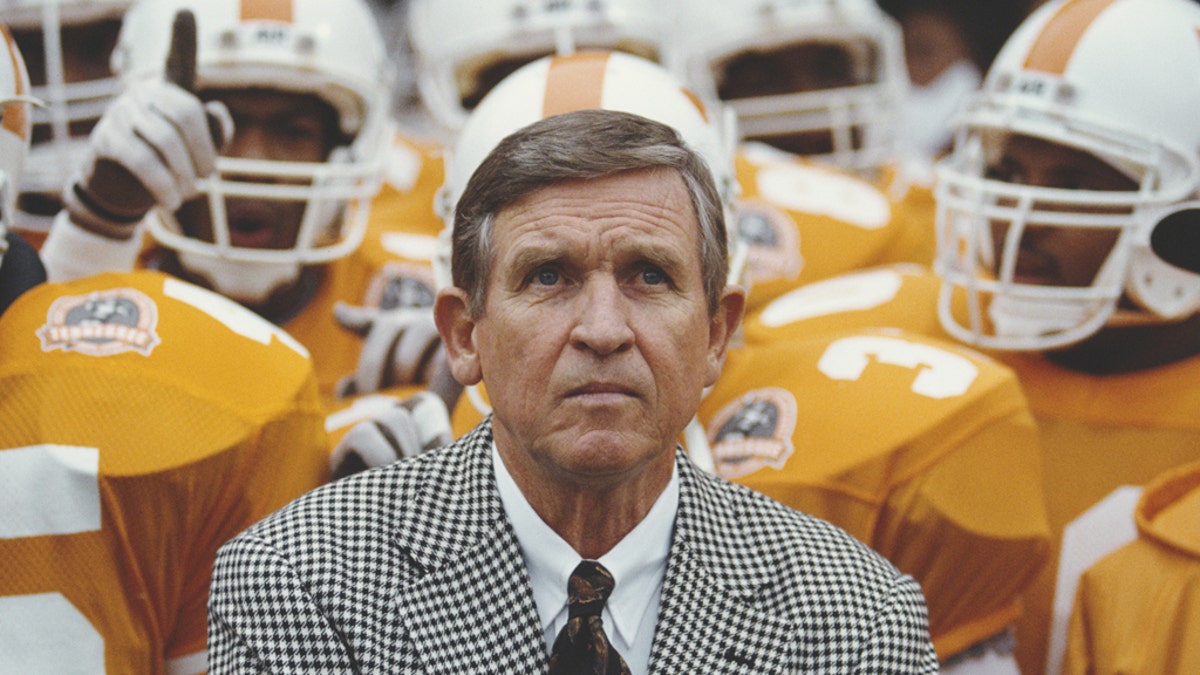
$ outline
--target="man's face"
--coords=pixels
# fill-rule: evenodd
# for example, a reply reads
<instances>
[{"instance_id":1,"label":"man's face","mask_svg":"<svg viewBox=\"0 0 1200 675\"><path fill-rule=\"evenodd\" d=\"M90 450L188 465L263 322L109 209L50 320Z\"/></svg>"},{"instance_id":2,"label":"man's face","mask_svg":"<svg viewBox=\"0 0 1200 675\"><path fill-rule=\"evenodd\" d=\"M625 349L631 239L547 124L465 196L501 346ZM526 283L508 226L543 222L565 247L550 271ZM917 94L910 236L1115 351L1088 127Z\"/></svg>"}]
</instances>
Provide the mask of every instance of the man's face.
<instances>
[{"instance_id":1,"label":"man's face","mask_svg":"<svg viewBox=\"0 0 1200 675\"><path fill-rule=\"evenodd\" d=\"M727 293L715 318L709 318L700 269L698 221L680 175L670 170L641 170L588 181L570 181L543 188L501 212L493 223L494 261L482 316L475 321L472 337L481 375L493 404L496 442L507 460L566 484L605 484L651 469L669 473L677 438L696 410L704 387L716 381L728 336L741 316L741 291Z\"/></svg>"},{"instance_id":2,"label":"man's face","mask_svg":"<svg viewBox=\"0 0 1200 675\"><path fill-rule=\"evenodd\" d=\"M1014 136L1006 141L999 159L988 167L988 177L1010 183L1039 187L1079 190L1124 191L1136 190L1137 186L1131 179L1096 157L1085 152L1030 137ZM1055 227L1031 225L1026 228L1020 242L1014 280L1020 283L1074 287L1084 287L1091 284L1117 240L1119 232L1116 228ZM992 225L993 250L1001 251L1009 228L1008 223L998 223ZM1097 207L1088 209L1087 213L1104 214L1106 210ZM1048 211L1062 210L1050 204L1038 206Z\"/></svg>"},{"instance_id":3,"label":"man's face","mask_svg":"<svg viewBox=\"0 0 1200 675\"><path fill-rule=\"evenodd\" d=\"M326 103L313 95L259 89L211 90L203 93L203 99L221 101L228 108L234 123L234 137L222 152L223 156L242 159L299 162L324 162L339 140L336 111ZM226 207L232 245L240 247L268 249L285 249L294 246L307 202L298 200L273 200L248 197L227 199ZM195 200L181 209L178 216L186 232L191 236L207 241L214 241L205 200ZM305 185L306 180L248 175L233 178L262 183Z\"/></svg>"}]
</instances>

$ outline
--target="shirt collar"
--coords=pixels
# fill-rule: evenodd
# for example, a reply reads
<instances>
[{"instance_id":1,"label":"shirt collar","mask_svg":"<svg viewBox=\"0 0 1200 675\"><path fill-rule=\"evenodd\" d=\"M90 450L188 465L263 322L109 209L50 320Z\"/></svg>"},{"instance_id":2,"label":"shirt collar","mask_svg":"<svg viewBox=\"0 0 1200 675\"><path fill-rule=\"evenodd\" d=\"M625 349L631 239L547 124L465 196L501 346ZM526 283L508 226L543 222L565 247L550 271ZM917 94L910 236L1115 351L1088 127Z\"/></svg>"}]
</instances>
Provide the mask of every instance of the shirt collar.
<instances>
[{"instance_id":1,"label":"shirt collar","mask_svg":"<svg viewBox=\"0 0 1200 675\"><path fill-rule=\"evenodd\" d=\"M622 640L627 643L633 642L638 630L665 572L679 500L679 483L677 467L673 467L669 482L644 519L599 561L613 575L615 586L606 607ZM568 579L582 557L537 515L505 467L493 442L492 461L503 508L515 531L530 578L543 632L561 612L566 613Z\"/></svg>"}]
</instances>

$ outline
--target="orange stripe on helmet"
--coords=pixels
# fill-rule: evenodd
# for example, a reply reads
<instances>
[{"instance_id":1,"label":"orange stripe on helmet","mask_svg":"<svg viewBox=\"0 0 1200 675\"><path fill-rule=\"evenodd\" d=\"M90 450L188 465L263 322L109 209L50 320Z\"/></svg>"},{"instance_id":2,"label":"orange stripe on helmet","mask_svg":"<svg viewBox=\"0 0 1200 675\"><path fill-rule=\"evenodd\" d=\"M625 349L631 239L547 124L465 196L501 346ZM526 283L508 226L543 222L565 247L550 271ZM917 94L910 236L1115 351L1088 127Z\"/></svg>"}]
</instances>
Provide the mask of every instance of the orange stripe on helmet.
<instances>
[{"instance_id":1,"label":"orange stripe on helmet","mask_svg":"<svg viewBox=\"0 0 1200 675\"><path fill-rule=\"evenodd\" d=\"M1059 76L1064 73L1071 57L1083 35L1096 18L1118 0L1074 0L1063 5L1049 21L1045 24L1027 56L1025 64L1026 69Z\"/></svg>"},{"instance_id":2,"label":"orange stripe on helmet","mask_svg":"<svg viewBox=\"0 0 1200 675\"><path fill-rule=\"evenodd\" d=\"M243 0L241 4L241 21L261 20L288 23L293 22L293 0Z\"/></svg>"},{"instance_id":3,"label":"orange stripe on helmet","mask_svg":"<svg viewBox=\"0 0 1200 675\"><path fill-rule=\"evenodd\" d=\"M543 117L575 111L601 108L605 75L610 53L605 52L581 52L567 56L555 57L550 61L543 103Z\"/></svg>"},{"instance_id":4,"label":"orange stripe on helmet","mask_svg":"<svg viewBox=\"0 0 1200 675\"><path fill-rule=\"evenodd\" d=\"M681 88L684 94L698 110L703 120L707 123L710 121L709 118L707 108L699 97L692 90L685 88Z\"/></svg>"},{"instance_id":5,"label":"orange stripe on helmet","mask_svg":"<svg viewBox=\"0 0 1200 675\"><path fill-rule=\"evenodd\" d=\"M21 138L25 138L29 132L30 125L29 116L29 104L23 102L8 106L3 110L0 119L0 127ZM24 96L28 94L27 83L24 69L22 56L6 26L0 25L0 35L3 39L7 48L13 68L12 74L15 85L15 95Z\"/></svg>"}]
</instances>

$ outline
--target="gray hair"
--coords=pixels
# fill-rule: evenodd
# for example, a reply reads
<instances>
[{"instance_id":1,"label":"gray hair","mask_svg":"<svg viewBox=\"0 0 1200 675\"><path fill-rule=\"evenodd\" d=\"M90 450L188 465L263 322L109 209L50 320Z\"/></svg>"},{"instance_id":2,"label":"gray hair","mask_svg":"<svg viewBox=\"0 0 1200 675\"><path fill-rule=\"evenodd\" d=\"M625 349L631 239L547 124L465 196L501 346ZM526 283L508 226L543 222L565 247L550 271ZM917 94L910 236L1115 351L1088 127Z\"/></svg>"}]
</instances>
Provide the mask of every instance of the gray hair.
<instances>
[{"instance_id":1,"label":"gray hair","mask_svg":"<svg viewBox=\"0 0 1200 675\"><path fill-rule=\"evenodd\" d=\"M629 171L654 168L674 168L683 179L700 226L699 253L709 313L715 315L727 279L728 255L723 207L712 175L704 159L685 144L674 128L632 113L607 110L584 110L552 116L529 125L505 138L484 160L469 179L456 207L453 234L451 268L454 285L468 292L470 314L474 319L482 315L492 260L492 226L498 213L543 187L569 180L599 178Z\"/></svg>"}]
</instances>

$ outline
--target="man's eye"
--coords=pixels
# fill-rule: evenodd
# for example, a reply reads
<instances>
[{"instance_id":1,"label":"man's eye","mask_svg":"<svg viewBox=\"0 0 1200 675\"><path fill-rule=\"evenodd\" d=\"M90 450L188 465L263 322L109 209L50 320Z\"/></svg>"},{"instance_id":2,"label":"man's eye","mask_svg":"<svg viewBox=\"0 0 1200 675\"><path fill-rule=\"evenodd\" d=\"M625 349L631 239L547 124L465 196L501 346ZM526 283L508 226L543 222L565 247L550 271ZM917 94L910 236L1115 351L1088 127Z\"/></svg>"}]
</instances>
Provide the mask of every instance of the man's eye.
<instances>
[{"instance_id":1,"label":"man's eye","mask_svg":"<svg viewBox=\"0 0 1200 675\"><path fill-rule=\"evenodd\" d=\"M1016 169L1007 163L1000 163L1000 164L988 166L985 175L986 178L1009 183L1020 184L1024 182L1022 177Z\"/></svg>"},{"instance_id":2,"label":"man's eye","mask_svg":"<svg viewBox=\"0 0 1200 675\"><path fill-rule=\"evenodd\" d=\"M556 284L559 280L560 276L556 270L548 269L544 269L535 273L534 278L537 284L548 286Z\"/></svg>"},{"instance_id":3,"label":"man's eye","mask_svg":"<svg viewBox=\"0 0 1200 675\"><path fill-rule=\"evenodd\" d=\"M298 123L283 123L276 128L282 137L292 141L308 141L320 138L320 128L313 125Z\"/></svg>"},{"instance_id":4,"label":"man's eye","mask_svg":"<svg viewBox=\"0 0 1200 675\"><path fill-rule=\"evenodd\" d=\"M658 269L654 268L650 268L642 271L641 273L642 281L648 285L658 285L666 282L667 280L665 273Z\"/></svg>"}]
</instances>

